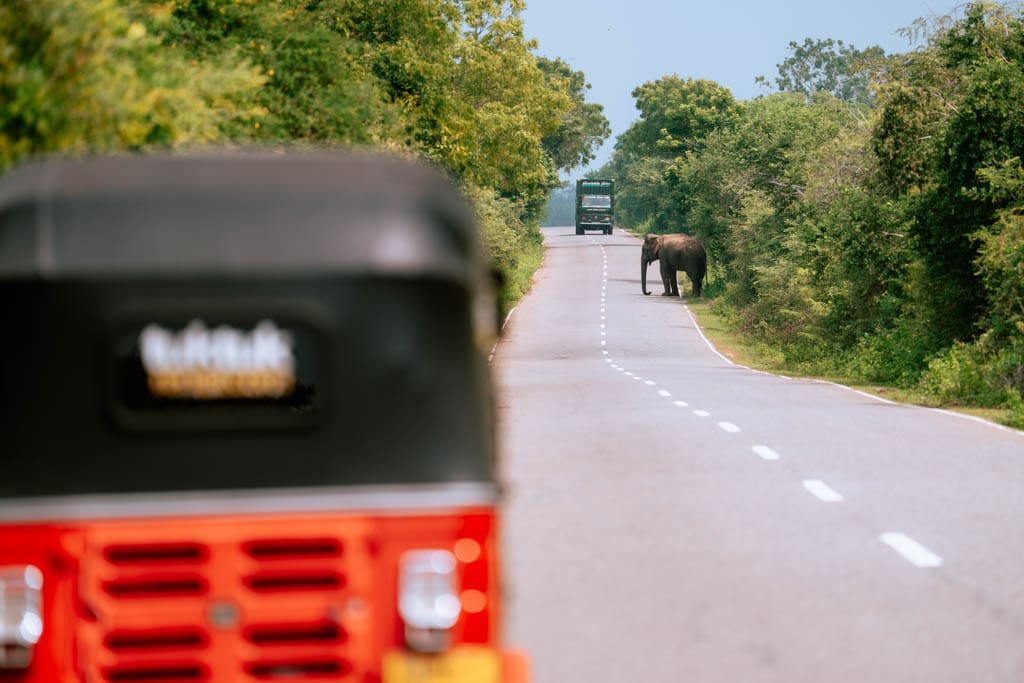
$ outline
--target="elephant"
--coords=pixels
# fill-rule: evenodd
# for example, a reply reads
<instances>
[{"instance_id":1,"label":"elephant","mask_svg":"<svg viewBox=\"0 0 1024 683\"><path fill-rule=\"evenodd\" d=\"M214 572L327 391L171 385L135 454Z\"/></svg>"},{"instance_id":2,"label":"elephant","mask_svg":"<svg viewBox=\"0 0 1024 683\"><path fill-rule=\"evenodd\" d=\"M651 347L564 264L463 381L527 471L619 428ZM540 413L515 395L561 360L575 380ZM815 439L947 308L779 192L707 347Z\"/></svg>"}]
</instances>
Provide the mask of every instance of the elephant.
<instances>
[{"instance_id":1,"label":"elephant","mask_svg":"<svg viewBox=\"0 0 1024 683\"><path fill-rule=\"evenodd\" d=\"M647 288L646 278L648 265L656 259L660 261L660 270L664 288L663 296L680 296L677 279L677 271L685 271L691 281L693 297L700 297L707 270L707 258L705 248L696 238L683 234L648 234L643 242L641 262L642 290L644 295L651 295Z\"/></svg>"}]
</instances>

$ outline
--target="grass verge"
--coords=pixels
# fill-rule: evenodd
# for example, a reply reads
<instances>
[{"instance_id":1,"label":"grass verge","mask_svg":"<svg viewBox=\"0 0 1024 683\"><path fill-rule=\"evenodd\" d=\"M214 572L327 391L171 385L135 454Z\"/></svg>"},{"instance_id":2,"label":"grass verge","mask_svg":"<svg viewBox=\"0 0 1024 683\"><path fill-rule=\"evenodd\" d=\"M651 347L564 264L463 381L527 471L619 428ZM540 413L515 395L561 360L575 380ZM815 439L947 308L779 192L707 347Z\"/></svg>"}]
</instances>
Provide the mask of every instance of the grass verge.
<instances>
[{"instance_id":1,"label":"grass verge","mask_svg":"<svg viewBox=\"0 0 1024 683\"><path fill-rule=\"evenodd\" d=\"M817 376L795 371L787 367L781 354L766 345L751 340L735 330L726 319L713 310L713 300L703 299L695 301L688 299L687 304L705 335L718 351L735 363L755 369L792 377L808 377L838 383L895 402L948 410L980 418L1003 425L1012 426L1013 414L1011 410L978 408L960 405L952 406L937 404L919 391L886 385L860 383L848 377L836 376Z\"/></svg>"}]
</instances>

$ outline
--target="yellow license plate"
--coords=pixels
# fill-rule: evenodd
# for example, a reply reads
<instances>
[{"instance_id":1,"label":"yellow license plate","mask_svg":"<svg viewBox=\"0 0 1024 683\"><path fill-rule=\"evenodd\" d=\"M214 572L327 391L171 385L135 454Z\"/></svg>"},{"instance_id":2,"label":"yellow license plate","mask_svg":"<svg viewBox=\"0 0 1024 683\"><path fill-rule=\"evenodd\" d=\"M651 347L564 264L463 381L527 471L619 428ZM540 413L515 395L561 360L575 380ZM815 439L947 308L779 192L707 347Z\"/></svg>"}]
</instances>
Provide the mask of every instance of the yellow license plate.
<instances>
[{"instance_id":1,"label":"yellow license plate","mask_svg":"<svg viewBox=\"0 0 1024 683\"><path fill-rule=\"evenodd\" d=\"M445 653L427 655L402 651L393 651L386 654L383 663L383 683L501 683L501 661L497 652L487 647L462 646Z\"/></svg>"}]
</instances>

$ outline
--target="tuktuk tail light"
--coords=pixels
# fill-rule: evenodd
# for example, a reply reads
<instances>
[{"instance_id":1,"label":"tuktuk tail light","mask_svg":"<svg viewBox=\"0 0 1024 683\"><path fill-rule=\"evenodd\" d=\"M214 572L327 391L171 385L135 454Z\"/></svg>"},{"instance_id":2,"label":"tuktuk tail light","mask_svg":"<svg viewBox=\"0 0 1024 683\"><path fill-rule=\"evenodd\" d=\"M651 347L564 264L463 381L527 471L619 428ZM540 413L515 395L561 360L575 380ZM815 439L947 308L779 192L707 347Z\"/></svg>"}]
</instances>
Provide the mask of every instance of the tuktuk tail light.
<instances>
[{"instance_id":1,"label":"tuktuk tail light","mask_svg":"<svg viewBox=\"0 0 1024 683\"><path fill-rule=\"evenodd\" d=\"M458 592L456 570L457 564L455 556L448 550L410 550L401 556L399 578L399 611L405 627L405 638L408 648L421 652L440 652L452 647L452 629L458 621L462 610Z\"/></svg>"},{"instance_id":2,"label":"tuktuk tail light","mask_svg":"<svg viewBox=\"0 0 1024 683\"><path fill-rule=\"evenodd\" d=\"M42 594L43 576L39 569L30 565L0 567L0 669L23 669L28 667L31 662L34 648L43 631L42 609Z\"/></svg>"}]
</instances>

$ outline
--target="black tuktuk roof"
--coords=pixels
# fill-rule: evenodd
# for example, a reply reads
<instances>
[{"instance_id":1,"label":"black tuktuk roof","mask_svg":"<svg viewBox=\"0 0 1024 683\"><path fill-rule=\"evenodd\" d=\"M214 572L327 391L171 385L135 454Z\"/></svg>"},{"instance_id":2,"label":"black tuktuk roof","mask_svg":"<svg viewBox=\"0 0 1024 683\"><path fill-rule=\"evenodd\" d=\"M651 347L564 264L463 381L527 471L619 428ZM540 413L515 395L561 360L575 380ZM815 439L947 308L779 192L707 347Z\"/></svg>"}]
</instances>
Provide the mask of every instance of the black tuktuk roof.
<instances>
[{"instance_id":1,"label":"black tuktuk roof","mask_svg":"<svg viewBox=\"0 0 1024 683\"><path fill-rule=\"evenodd\" d=\"M334 271L420 275L433 274L468 282L474 276L472 223L464 201L442 175L424 164L386 157L354 154L338 155L293 153L162 156L135 156L32 163L5 176L0 184L0 277L45 277L133 274Z\"/></svg>"},{"instance_id":2,"label":"black tuktuk roof","mask_svg":"<svg viewBox=\"0 0 1024 683\"><path fill-rule=\"evenodd\" d=\"M33 163L0 178L0 301L4 302L0 355L0 432L5 437L0 452L0 519L20 500L99 494L223 491L451 483L492 483L495 476L492 399L479 322L493 322L469 207L444 175L422 163L364 155L228 154L223 155L131 157ZM142 342L148 329L179 340L191 329L209 345L215 330L236 347L269 324L292 353L288 393L166 392L153 383L186 379L192 388L216 375L225 381L262 382L266 373L221 361L188 359L170 370L146 363Z\"/></svg>"}]
</instances>

